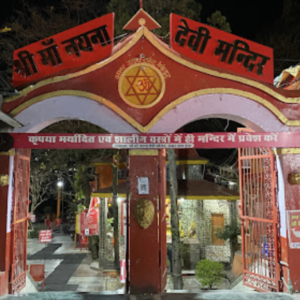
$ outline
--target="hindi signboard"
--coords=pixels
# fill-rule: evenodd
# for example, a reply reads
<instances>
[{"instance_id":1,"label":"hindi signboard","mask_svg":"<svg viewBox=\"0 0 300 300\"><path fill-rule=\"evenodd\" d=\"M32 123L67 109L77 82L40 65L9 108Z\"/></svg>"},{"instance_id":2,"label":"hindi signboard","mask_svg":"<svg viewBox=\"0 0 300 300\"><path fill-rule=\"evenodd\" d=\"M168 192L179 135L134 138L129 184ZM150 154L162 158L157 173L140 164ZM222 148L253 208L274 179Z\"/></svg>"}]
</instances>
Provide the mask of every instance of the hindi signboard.
<instances>
[{"instance_id":1,"label":"hindi signboard","mask_svg":"<svg viewBox=\"0 0 300 300\"><path fill-rule=\"evenodd\" d=\"M126 281L126 261L127 260L124 259L120 260L120 281L121 283L125 283Z\"/></svg>"},{"instance_id":2,"label":"hindi signboard","mask_svg":"<svg viewBox=\"0 0 300 300\"><path fill-rule=\"evenodd\" d=\"M42 243L51 243L52 237L52 231L50 230L40 230L39 233L39 242Z\"/></svg>"},{"instance_id":3,"label":"hindi signboard","mask_svg":"<svg viewBox=\"0 0 300 300\"><path fill-rule=\"evenodd\" d=\"M34 223L36 222L36 215L34 215L30 214L30 218L33 224Z\"/></svg>"},{"instance_id":4,"label":"hindi signboard","mask_svg":"<svg viewBox=\"0 0 300 300\"><path fill-rule=\"evenodd\" d=\"M111 13L83 24L40 41L34 43L14 51L13 72L13 83L14 87L23 86L30 83L62 73L67 70L85 66L102 60L110 56L113 48L114 32L114 14Z\"/></svg>"},{"instance_id":5,"label":"hindi signboard","mask_svg":"<svg viewBox=\"0 0 300 300\"><path fill-rule=\"evenodd\" d=\"M289 242L290 248L295 248L300 249L300 210L292 210L287 212L288 230Z\"/></svg>"},{"instance_id":6,"label":"hindi signboard","mask_svg":"<svg viewBox=\"0 0 300 300\"><path fill-rule=\"evenodd\" d=\"M205 149L230 148L281 147L300 147L300 132L222 132L218 133L180 133L166 134L162 133L154 134L46 134L40 133L36 134L20 133L11 133L14 139L14 149L33 149L165 149L170 148L174 149L201 148Z\"/></svg>"},{"instance_id":7,"label":"hindi signboard","mask_svg":"<svg viewBox=\"0 0 300 300\"><path fill-rule=\"evenodd\" d=\"M171 14L170 21L170 43L172 48L178 52L190 58L210 65L232 71L251 78L273 84L273 50L270 48L226 32L175 14Z\"/></svg>"},{"instance_id":8,"label":"hindi signboard","mask_svg":"<svg viewBox=\"0 0 300 300\"><path fill-rule=\"evenodd\" d=\"M90 203L89 210L84 212L80 213L80 234L86 236L99 235L99 212L100 202L99 198L95 197L93 197Z\"/></svg>"}]
</instances>

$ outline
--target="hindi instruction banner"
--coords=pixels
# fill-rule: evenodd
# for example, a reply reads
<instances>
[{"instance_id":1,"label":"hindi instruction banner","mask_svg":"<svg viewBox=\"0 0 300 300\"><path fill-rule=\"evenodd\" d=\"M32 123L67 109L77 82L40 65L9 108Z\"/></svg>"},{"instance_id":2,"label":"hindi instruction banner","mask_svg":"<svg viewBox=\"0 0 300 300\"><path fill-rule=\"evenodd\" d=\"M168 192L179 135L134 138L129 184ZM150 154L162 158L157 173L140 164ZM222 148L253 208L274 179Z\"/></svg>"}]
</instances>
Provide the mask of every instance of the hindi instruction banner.
<instances>
[{"instance_id":1,"label":"hindi instruction banner","mask_svg":"<svg viewBox=\"0 0 300 300\"><path fill-rule=\"evenodd\" d=\"M170 19L170 43L172 48L178 52L190 58L210 65L228 70L258 80L273 84L273 49L234 35L199 22L194 21L184 17L175 14L171 14Z\"/></svg>"},{"instance_id":2,"label":"hindi instruction banner","mask_svg":"<svg viewBox=\"0 0 300 300\"><path fill-rule=\"evenodd\" d=\"M51 243L52 237L52 230L40 230L39 233L39 242L42 243Z\"/></svg>"},{"instance_id":3,"label":"hindi instruction banner","mask_svg":"<svg viewBox=\"0 0 300 300\"><path fill-rule=\"evenodd\" d=\"M85 66L102 60L110 56L112 51L114 38L114 12L106 15L83 24L40 41L34 43L14 51L13 60L13 83L14 87L23 86L31 82L35 82L42 79L50 77L67 70Z\"/></svg>"},{"instance_id":4,"label":"hindi instruction banner","mask_svg":"<svg viewBox=\"0 0 300 300\"><path fill-rule=\"evenodd\" d=\"M295 248L300 249L300 210L290 210L292 211L287 211L287 215L288 229L289 242L290 248Z\"/></svg>"},{"instance_id":5,"label":"hindi instruction banner","mask_svg":"<svg viewBox=\"0 0 300 300\"><path fill-rule=\"evenodd\" d=\"M46 134L40 133L36 134L18 133L10 133L14 140L13 148L18 149L22 148L31 149L164 149L171 148L175 149L196 148L210 149L217 148L243 148L266 147L289 147L300 148L300 132L222 132L218 133L181 133L165 134L161 133L157 134Z\"/></svg>"},{"instance_id":6,"label":"hindi instruction banner","mask_svg":"<svg viewBox=\"0 0 300 300\"><path fill-rule=\"evenodd\" d=\"M84 212L80 213L80 234L86 236L99 235L99 215L100 201L98 197L93 197L91 200L90 204L89 209L88 211L85 210Z\"/></svg>"}]
</instances>

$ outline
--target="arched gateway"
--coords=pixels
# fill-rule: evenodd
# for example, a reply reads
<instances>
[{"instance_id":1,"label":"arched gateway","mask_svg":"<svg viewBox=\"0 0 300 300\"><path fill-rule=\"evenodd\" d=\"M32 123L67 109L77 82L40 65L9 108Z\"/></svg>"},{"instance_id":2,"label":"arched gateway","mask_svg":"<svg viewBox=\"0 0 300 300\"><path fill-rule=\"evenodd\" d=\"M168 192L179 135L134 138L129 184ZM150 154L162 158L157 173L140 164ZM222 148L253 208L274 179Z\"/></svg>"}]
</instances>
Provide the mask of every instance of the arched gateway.
<instances>
[{"instance_id":1,"label":"arched gateway","mask_svg":"<svg viewBox=\"0 0 300 300\"><path fill-rule=\"evenodd\" d=\"M52 123L65 119L78 119L88 121L105 129L110 133L173 133L186 124L201 118L219 117L237 121L254 131L263 132L300 132L300 92L280 90L272 86L272 52L267 48L176 15L171 15L171 47L151 31L160 26L141 8L124 28L133 32L113 47L113 13L88 23L86 27L68 31L16 51L14 65L14 84L21 91L18 95L3 100L2 111L24 125L14 132L36 133ZM299 243L293 243L286 216L291 211L300 212L299 185L288 183L288 177L293 173L300 173L300 151L295 148L276 148L276 159L278 184L271 187L274 201L269 203L274 210L273 231L267 234L278 235L277 244L272 246L276 254L276 260L270 250L269 256L274 258L268 266L264 276L257 275L255 266L244 266L247 284L261 290L286 291L291 284L294 290L300 290ZM1 200L0 223L0 296L9 292L18 292L24 285L24 276L26 261L26 246L21 255L17 249L22 237L17 228L22 221L26 222L26 213L16 217L17 203L26 208L28 197L26 193L18 200L16 196L21 189L15 185L17 180L24 190L28 189L29 176L24 182L29 166L26 151L17 150L15 158L11 152L0 153L0 172L1 176L0 193ZM139 226L131 213L130 218L130 282L131 292L159 292L164 291L166 281L165 216L156 204L158 217L147 230ZM154 204L157 200L163 206L165 194L163 176L159 176L158 171L164 173L165 158L162 150L131 150L130 158L131 205L141 198L136 188L136 177L149 177L150 190L147 196ZM249 215L246 226L253 221ZM274 156L268 152L260 152L267 155ZM279 209L278 221L276 204ZM17 173L22 180L15 178Z\"/></svg>"}]
</instances>

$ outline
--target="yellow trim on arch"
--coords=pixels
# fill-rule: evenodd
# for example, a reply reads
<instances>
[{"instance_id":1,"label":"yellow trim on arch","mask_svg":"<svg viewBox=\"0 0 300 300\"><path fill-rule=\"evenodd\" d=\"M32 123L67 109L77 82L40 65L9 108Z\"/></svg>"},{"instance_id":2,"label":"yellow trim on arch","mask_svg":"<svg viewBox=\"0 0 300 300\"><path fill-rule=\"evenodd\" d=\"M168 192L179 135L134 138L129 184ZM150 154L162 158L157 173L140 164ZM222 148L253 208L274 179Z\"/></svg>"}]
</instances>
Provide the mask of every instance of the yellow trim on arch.
<instances>
[{"instance_id":1,"label":"yellow trim on arch","mask_svg":"<svg viewBox=\"0 0 300 300\"><path fill-rule=\"evenodd\" d=\"M209 161L207 159L199 160L191 160L187 159L187 160L178 159L177 161L176 159L176 165L201 165L205 164L204 165L208 163ZM168 164L168 161L166 161L166 164Z\"/></svg>"},{"instance_id":2,"label":"yellow trim on arch","mask_svg":"<svg viewBox=\"0 0 300 300\"><path fill-rule=\"evenodd\" d=\"M166 48L160 45L156 38L150 31L145 28L145 36L152 44L154 46L159 50L165 55L177 62L191 69L202 72L202 73L210 75L217 77L234 81L253 87L262 91L272 96L278 100L285 103L300 103L300 97L286 97L280 94L259 81L256 81L242 77L209 69L198 65L193 64L193 63L188 61L183 58L178 56L171 52Z\"/></svg>"},{"instance_id":3,"label":"yellow trim on arch","mask_svg":"<svg viewBox=\"0 0 300 300\"><path fill-rule=\"evenodd\" d=\"M112 193L91 193L91 197L107 198L111 198L112 197ZM116 196L125 198L128 196L125 194L119 194Z\"/></svg>"},{"instance_id":4,"label":"yellow trim on arch","mask_svg":"<svg viewBox=\"0 0 300 300\"><path fill-rule=\"evenodd\" d=\"M272 104L266 100L252 93L236 89L228 88L208 88L210 89L205 89L189 93L177 99L166 106L144 127L144 132L148 131L168 112L175 107L184 102L192 98L199 96L211 94L230 94L244 97L257 102L263 105L267 108L278 117L283 124L290 126L300 126L300 120L289 120Z\"/></svg>"},{"instance_id":5,"label":"yellow trim on arch","mask_svg":"<svg viewBox=\"0 0 300 300\"><path fill-rule=\"evenodd\" d=\"M122 48L118 52L114 53L111 57L100 62L90 66L83 70L74 73L68 74L62 76L58 76L43 80L39 82L34 85L29 86L24 89L20 91L18 95L4 99L4 102L11 102L37 89L47 85L56 83L75 78L102 68L107 65L121 56L133 47L139 40L144 34L144 27L142 27L134 34L132 39Z\"/></svg>"},{"instance_id":6,"label":"yellow trim on arch","mask_svg":"<svg viewBox=\"0 0 300 300\"><path fill-rule=\"evenodd\" d=\"M295 154L300 154L300 148L277 148L273 150L274 154L279 155Z\"/></svg>"},{"instance_id":7,"label":"yellow trim on arch","mask_svg":"<svg viewBox=\"0 0 300 300\"><path fill-rule=\"evenodd\" d=\"M178 195L178 198L183 197L184 197L185 200L218 200L235 201L240 199L240 196L236 195L237 196L213 196L215 195L207 196L188 196ZM106 198L110 198L112 197L112 193L92 193L91 196L92 197ZM118 194L118 197L122 197L125 198L128 196L125 194ZM171 197L168 195L166 195L166 197Z\"/></svg>"},{"instance_id":8,"label":"yellow trim on arch","mask_svg":"<svg viewBox=\"0 0 300 300\"><path fill-rule=\"evenodd\" d=\"M230 94L244 97L252 100L257 102L261 104L270 110L273 114L277 116L282 123L288 126L300 126L300 120L288 120L276 107L266 100L252 93L230 88L212 88L208 89L205 89L193 92L180 97L165 107L145 126L143 126L136 121L116 105L110 101L98 95L83 91L69 90L65 90L52 92L41 95L31 99L25 102L16 108L11 112L12 118L26 108L34 104L50 98L65 95L75 96L79 96L87 98L98 102L106 106L118 114L130 124L142 133L146 133L167 113L172 109L178 105L192 98L199 96L213 94Z\"/></svg>"},{"instance_id":9,"label":"yellow trim on arch","mask_svg":"<svg viewBox=\"0 0 300 300\"><path fill-rule=\"evenodd\" d=\"M132 118L128 115L116 105L113 103L98 95L83 91L69 90L64 90L60 91L56 91L44 94L33 98L27 101L20 105L16 108L10 113L11 117L16 115L26 108L32 105L42 101L50 98L69 95L70 96L78 96L87 98L98 102L106 106L115 112L128 122L130 124L141 132L143 132L144 128L143 126L142 126Z\"/></svg>"},{"instance_id":10,"label":"yellow trim on arch","mask_svg":"<svg viewBox=\"0 0 300 300\"><path fill-rule=\"evenodd\" d=\"M115 60L121 56L133 47L139 40L143 35L148 39L150 43L165 55L175 61L189 68L212 76L230 80L244 84L252 87L272 96L278 100L285 103L300 103L300 97L286 97L282 95L260 82L249 79L235 75L225 73L218 71L212 70L192 63L177 55L172 52L166 47L162 46L154 34L149 31L146 27L140 27L134 34L132 40L117 52L113 54L110 58L98 63L78 72L62 76L58 76L48 79L39 82L33 86L30 86L20 91L19 95L10 98L6 98L3 102L11 102L29 93L36 89L46 85L64 81L73 78L81 76L99 69L105 66Z\"/></svg>"}]
</instances>

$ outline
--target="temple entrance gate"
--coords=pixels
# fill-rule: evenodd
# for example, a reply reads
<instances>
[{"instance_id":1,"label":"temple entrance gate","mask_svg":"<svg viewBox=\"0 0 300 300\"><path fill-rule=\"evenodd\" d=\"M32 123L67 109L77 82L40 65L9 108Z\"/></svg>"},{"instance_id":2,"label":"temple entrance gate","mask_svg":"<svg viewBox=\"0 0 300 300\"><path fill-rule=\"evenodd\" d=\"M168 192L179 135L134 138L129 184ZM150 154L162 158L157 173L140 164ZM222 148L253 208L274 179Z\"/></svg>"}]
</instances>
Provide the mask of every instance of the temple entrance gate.
<instances>
[{"instance_id":1,"label":"temple entrance gate","mask_svg":"<svg viewBox=\"0 0 300 300\"><path fill-rule=\"evenodd\" d=\"M296 133L300 131L300 92L277 89L272 86L272 54L269 49L233 35L229 36L210 27L176 15L171 16L170 46L150 31L159 28L159 24L141 8L123 29L135 31L113 47L113 14L101 19L103 27L91 22L91 27L73 31L68 31L55 37L54 49L58 50L64 63L57 68L41 59L40 54L47 50L42 42L15 51L15 62L18 67L14 72L15 86L20 91L17 95L4 99L1 110L24 126L19 129L13 129L15 133L36 133L56 122L68 119L80 119L94 124L113 134L127 134L146 133L167 135L174 133L188 123L204 118L222 118L235 121L258 132L284 132ZM294 235L294 243L290 243L287 232L286 212L291 210L300 212L300 182L292 186L287 179L290 174L300 175L300 160L299 143L287 146L283 143L280 147L296 147L281 150L284 156L278 157L277 166L282 165L281 176L282 187L279 202L280 230L278 224L276 203L274 158L266 147L252 150L242 149L239 160L243 163L241 186L245 187L243 194L243 235L252 237L244 240L245 267L244 272L247 283L254 286L248 279L250 275L257 280L266 279L266 284L255 288L266 291L280 290L279 267L279 248L282 255L280 262L284 280L292 283L295 290L300 290L299 242ZM20 203L8 193L14 184L8 183L0 186L1 201L9 208L0 219L1 240L10 241L10 231L5 228L6 215L17 212L10 224L13 228L12 241L0 247L1 256L8 257L12 261L10 268L0 256L0 296L7 293L9 272L12 292L17 290L25 269L26 250L17 249L19 241L24 245L25 233L23 226L26 222L27 206L25 199ZM64 43L77 38L78 34L84 36L101 29L105 43L94 40L91 51L67 52ZM263 60L250 67L242 59L251 57L241 53L232 57L233 62L227 63L221 46L225 44L239 51L250 50ZM202 54L191 46L197 32L204 34L201 44ZM163 243L159 243L155 256L164 255ZM0 176L8 175L7 168L0 164ZM264 195L260 198L255 197L263 184ZM163 290L164 274L159 274L161 284L158 291ZM22 73L21 66L25 63L39 68L25 68ZM73 64L74 55L81 57L77 66ZM255 207L267 208L261 216ZM142 174L144 170L141 164L135 171ZM130 246L140 247L137 238ZM22 172L16 164L15 176ZM150 239L150 231L142 231ZM133 284L139 287L139 277ZM136 249L139 256L143 252ZM1 158L8 164L8 159ZM144 271L140 264L139 271ZM12 202L15 209L11 211Z\"/></svg>"},{"instance_id":2,"label":"temple entrance gate","mask_svg":"<svg viewBox=\"0 0 300 300\"><path fill-rule=\"evenodd\" d=\"M48 148L67 149L82 148L87 149L104 148L137 148L142 150L130 150L129 154L130 158L130 191L131 195L129 219L130 229L129 238L130 280L131 292L140 293L146 289L152 292L163 291L166 283L166 235L165 210L161 209L165 206L165 152L154 148L201 148L201 144L206 148L233 148L240 147L240 155L241 209L244 270L244 283L256 289L263 291L280 291L282 287L280 280L279 253L280 249L278 234L278 217L276 191L276 180L275 164L273 154L269 148L249 148L249 142L244 143L245 139L256 140L259 136L264 145L282 143L292 146L297 144L300 134L272 133L239 133L160 134L151 135L83 134L10 134L14 139L14 145L16 149L14 161L13 207L11 211L13 216L12 223L12 231L10 279L10 293L18 292L24 285L26 269L27 212L28 204L30 153L30 148L50 149ZM144 220L139 220L134 207L141 202L142 207L145 201L153 207L153 218L145 228ZM148 178L151 187L145 196L139 191L138 178ZM141 241L143 246L148 242L148 248L141 247ZM153 252L153 244L156 240L156 247ZM219 140L223 140L226 144L220 144ZM144 273L145 269L152 272ZM148 146L152 149L145 150ZM143 166L141 171L138 166ZM142 243L142 235L145 239ZM276 140L271 137L277 136Z\"/></svg>"},{"instance_id":3,"label":"temple entrance gate","mask_svg":"<svg viewBox=\"0 0 300 300\"><path fill-rule=\"evenodd\" d=\"M239 155L240 196L240 210L242 242L243 270L243 278L244 284L258 290L267 292L280 291L281 287L280 272L280 259L278 207L277 200L277 175L275 166L274 155L269 148L239 148ZM251 132L251 130L244 129L240 129L239 132Z\"/></svg>"}]
</instances>

